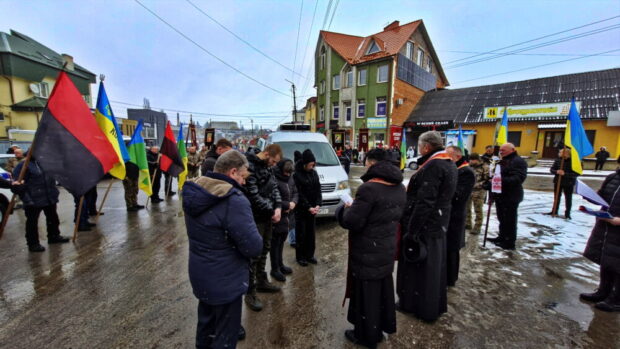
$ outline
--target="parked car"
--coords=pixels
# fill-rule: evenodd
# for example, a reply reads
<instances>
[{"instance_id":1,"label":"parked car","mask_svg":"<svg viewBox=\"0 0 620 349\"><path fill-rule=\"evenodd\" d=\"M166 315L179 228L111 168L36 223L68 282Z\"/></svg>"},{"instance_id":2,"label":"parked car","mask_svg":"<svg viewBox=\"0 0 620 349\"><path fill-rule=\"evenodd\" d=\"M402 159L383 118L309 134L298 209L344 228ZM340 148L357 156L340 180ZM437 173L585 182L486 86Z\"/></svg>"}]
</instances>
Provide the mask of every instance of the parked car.
<instances>
[{"instance_id":1,"label":"parked car","mask_svg":"<svg viewBox=\"0 0 620 349\"><path fill-rule=\"evenodd\" d=\"M0 222L4 217L4 215L8 207L10 198L12 197L13 193L8 189L0 188ZM7 180L11 180L11 176L4 168L0 168L0 176L3 178Z\"/></svg>"},{"instance_id":2,"label":"parked car","mask_svg":"<svg viewBox=\"0 0 620 349\"><path fill-rule=\"evenodd\" d=\"M406 167L412 170L416 170L418 168L418 164L417 161L419 158L419 156L414 156L416 157L408 158L407 157L406 166Z\"/></svg>"}]
</instances>

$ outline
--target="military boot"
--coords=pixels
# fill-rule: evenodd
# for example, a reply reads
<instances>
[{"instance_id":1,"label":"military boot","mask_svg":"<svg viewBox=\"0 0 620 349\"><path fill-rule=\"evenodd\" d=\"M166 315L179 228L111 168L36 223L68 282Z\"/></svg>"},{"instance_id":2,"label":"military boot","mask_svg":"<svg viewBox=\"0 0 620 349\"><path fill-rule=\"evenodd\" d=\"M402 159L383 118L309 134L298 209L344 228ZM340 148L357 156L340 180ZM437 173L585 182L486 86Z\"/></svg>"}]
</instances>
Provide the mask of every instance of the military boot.
<instances>
[{"instance_id":1,"label":"military boot","mask_svg":"<svg viewBox=\"0 0 620 349\"><path fill-rule=\"evenodd\" d=\"M268 281L267 274L266 272L261 272L257 274L257 279L256 290L259 292L270 293L274 293L278 292L282 289L281 288L277 286L272 284Z\"/></svg>"},{"instance_id":2,"label":"military boot","mask_svg":"<svg viewBox=\"0 0 620 349\"><path fill-rule=\"evenodd\" d=\"M262 310L263 309L263 305L261 301L258 298L255 292L256 291L246 294L244 299L247 306L253 311L258 312Z\"/></svg>"}]
</instances>

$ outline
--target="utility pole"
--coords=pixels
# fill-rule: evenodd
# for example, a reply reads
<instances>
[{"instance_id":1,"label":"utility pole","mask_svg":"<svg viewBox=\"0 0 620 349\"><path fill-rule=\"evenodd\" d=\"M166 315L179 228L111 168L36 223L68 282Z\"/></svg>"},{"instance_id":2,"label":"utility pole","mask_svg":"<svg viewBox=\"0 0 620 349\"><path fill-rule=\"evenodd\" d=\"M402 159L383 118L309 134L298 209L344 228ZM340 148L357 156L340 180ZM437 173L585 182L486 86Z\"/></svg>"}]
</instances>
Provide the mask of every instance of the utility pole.
<instances>
[{"instance_id":1,"label":"utility pole","mask_svg":"<svg viewBox=\"0 0 620 349\"><path fill-rule=\"evenodd\" d=\"M295 84L291 81L284 79L288 82L291 83L292 87L293 105L292 117L293 125L296 121L296 115L297 111L296 102L296 89Z\"/></svg>"},{"instance_id":2,"label":"utility pole","mask_svg":"<svg viewBox=\"0 0 620 349\"><path fill-rule=\"evenodd\" d=\"M254 132L253 119L249 119L251 120L252 134L252 139L254 136Z\"/></svg>"}]
</instances>

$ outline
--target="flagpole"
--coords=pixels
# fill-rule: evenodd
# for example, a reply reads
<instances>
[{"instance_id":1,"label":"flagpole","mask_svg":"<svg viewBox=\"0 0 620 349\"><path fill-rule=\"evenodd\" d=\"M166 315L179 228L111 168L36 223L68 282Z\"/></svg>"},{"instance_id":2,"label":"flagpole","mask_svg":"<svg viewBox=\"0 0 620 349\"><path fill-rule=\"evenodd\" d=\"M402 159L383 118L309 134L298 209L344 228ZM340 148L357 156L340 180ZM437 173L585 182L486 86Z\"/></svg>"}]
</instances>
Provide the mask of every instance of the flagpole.
<instances>
[{"instance_id":1,"label":"flagpole","mask_svg":"<svg viewBox=\"0 0 620 349\"><path fill-rule=\"evenodd\" d=\"M95 222L98 222L99 216L100 218L101 211L105 202L107 198L111 188L114 182L114 179L115 178L111 179L108 187L106 191L102 201L100 204L95 220Z\"/></svg>"},{"instance_id":2,"label":"flagpole","mask_svg":"<svg viewBox=\"0 0 620 349\"><path fill-rule=\"evenodd\" d=\"M483 243L483 247L486 247L486 245L488 230L490 220L490 216L492 205L492 197L491 193L488 193L489 198L488 199L488 208L486 218L485 230L484 234Z\"/></svg>"},{"instance_id":3,"label":"flagpole","mask_svg":"<svg viewBox=\"0 0 620 349\"><path fill-rule=\"evenodd\" d=\"M77 237L78 229L81 216L82 209L84 198L83 194L80 199L78 208L77 215L75 221L73 234L72 241L75 242Z\"/></svg>"}]
</instances>

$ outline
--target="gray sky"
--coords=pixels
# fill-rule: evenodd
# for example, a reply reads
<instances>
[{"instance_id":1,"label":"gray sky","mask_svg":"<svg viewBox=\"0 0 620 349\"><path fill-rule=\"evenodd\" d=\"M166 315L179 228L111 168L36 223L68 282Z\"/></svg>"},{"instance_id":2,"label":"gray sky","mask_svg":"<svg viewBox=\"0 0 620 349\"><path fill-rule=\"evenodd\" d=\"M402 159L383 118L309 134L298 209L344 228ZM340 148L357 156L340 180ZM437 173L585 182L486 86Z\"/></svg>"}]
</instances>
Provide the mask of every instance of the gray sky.
<instances>
[{"instance_id":1,"label":"gray sky","mask_svg":"<svg viewBox=\"0 0 620 349\"><path fill-rule=\"evenodd\" d=\"M458 63L452 61L620 15L620 1L584 0L454 1L371 1L331 0L331 9L336 8L335 16L325 19L330 0L304 1L300 19L301 0L259 1L212 1L190 0L200 9L280 64L275 63L231 35L185 0L165 1L139 0L146 6L199 45L240 71L272 89L267 88L245 77L211 56L163 23L133 0L45 1L0 0L1 31L17 30L61 53L71 54L77 63L97 74L106 74L106 89L110 100L141 105L144 97L149 99L152 107L215 114L232 114L252 116L256 124L271 128L291 114L290 84L285 79L294 81L298 89L298 108L303 107L307 98L315 93L312 76L314 50L320 29L362 36L378 32L391 21L398 20L402 23L423 19L452 88L472 86L619 67L620 51L506 74L502 73L613 50L620 50L620 28L610 27L620 25L620 17L593 25L499 51L507 52L596 30L600 33L473 64L450 68ZM239 121L249 128L250 117L194 114L195 119L203 123L209 119ZM127 105L113 103L113 110L117 116L125 117ZM299 26L298 56L294 59ZM175 120L175 112L165 110L171 119ZM290 68L311 80L292 74ZM186 119L190 113L181 113L181 118ZM311 23L316 4L316 16ZM93 95L98 88L93 84Z\"/></svg>"}]
</instances>

